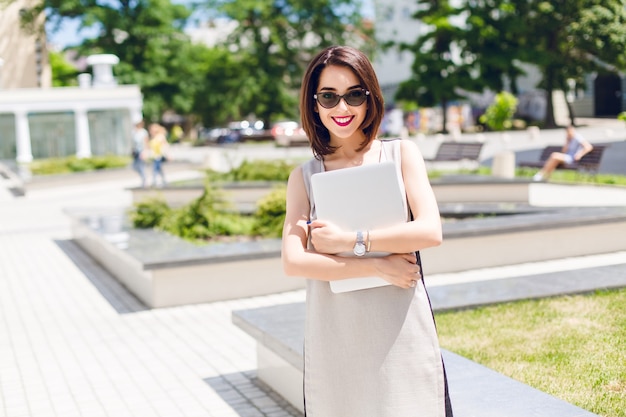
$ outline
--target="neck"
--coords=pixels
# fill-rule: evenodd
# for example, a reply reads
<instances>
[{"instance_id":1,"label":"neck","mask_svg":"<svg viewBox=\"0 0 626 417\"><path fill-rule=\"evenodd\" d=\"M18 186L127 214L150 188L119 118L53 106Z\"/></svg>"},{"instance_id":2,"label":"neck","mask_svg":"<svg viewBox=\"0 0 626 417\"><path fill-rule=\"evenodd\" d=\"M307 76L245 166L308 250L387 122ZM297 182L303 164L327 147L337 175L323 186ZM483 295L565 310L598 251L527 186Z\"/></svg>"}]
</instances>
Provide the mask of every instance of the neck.
<instances>
[{"instance_id":1,"label":"neck","mask_svg":"<svg viewBox=\"0 0 626 417\"><path fill-rule=\"evenodd\" d=\"M379 141L373 140L365 146L362 150L358 151L357 150L360 144L360 142L355 146L344 144L337 149L334 153L325 157L324 160L334 166L335 165L342 167L355 166L359 166L368 163L378 162L379 158L380 146Z\"/></svg>"}]
</instances>

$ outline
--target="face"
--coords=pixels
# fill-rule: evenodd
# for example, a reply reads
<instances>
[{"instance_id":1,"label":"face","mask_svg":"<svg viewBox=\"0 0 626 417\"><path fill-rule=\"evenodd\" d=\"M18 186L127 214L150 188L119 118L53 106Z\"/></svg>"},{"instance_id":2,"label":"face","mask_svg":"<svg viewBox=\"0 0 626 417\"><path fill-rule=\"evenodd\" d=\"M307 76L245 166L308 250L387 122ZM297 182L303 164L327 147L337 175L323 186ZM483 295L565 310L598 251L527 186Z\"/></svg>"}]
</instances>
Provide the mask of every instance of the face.
<instances>
[{"instance_id":1,"label":"face","mask_svg":"<svg viewBox=\"0 0 626 417\"><path fill-rule=\"evenodd\" d=\"M365 119L367 110L367 98L361 105L350 105L342 97L337 105L331 108L325 108L316 101L316 110L319 114L321 120L324 125L330 132L331 143L346 139L355 138L360 142L364 139L364 135L360 127ZM325 93L331 93L342 95L362 91L363 87L355 74L348 68L340 66L328 66L322 70L319 80L319 84L315 94L320 96Z\"/></svg>"}]
</instances>

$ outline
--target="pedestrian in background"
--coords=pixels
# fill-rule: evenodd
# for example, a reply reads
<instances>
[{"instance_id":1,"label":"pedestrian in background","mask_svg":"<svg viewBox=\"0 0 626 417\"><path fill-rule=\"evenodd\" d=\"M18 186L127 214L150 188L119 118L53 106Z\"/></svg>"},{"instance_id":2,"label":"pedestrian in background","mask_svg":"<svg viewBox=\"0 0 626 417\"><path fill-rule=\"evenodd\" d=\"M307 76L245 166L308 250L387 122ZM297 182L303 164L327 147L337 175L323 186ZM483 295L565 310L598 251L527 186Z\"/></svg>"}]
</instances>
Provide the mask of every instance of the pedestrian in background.
<instances>
[{"instance_id":1,"label":"pedestrian in background","mask_svg":"<svg viewBox=\"0 0 626 417\"><path fill-rule=\"evenodd\" d=\"M164 127L157 123L153 123L149 127L150 138L149 143L150 154L153 166L152 173L152 187L158 187L158 178L160 177L162 187L166 186L166 180L162 165L167 160L167 153L169 146L166 136L167 131Z\"/></svg>"},{"instance_id":2,"label":"pedestrian in background","mask_svg":"<svg viewBox=\"0 0 626 417\"><path fill-rule=\"evenodd\" d=\"M579 161L586 154L593 150L593 146L578 133L576 131L574 127L570 125L566 129L566 141L561 151L562 152L553 152L547 160L541 170L534 175L533 180L536 181L542 181L548 179L554 170L561 164L569 165Z\"/></svg>"},{"instance_id":3,"label":"pedestrian in background","mask_svg":"<svg viewBox=\"0 0 626 417\"><path fill-rule=\"evenodd\" d=\"M145 188L146 184L145 169L145 161L148 150L149 134L144 125L144 121L141 120L135 124L132 137L132 156L133 160L132 165L133 169L139 174L141 181L141 187Z\"/></svg>"}]
</instances>

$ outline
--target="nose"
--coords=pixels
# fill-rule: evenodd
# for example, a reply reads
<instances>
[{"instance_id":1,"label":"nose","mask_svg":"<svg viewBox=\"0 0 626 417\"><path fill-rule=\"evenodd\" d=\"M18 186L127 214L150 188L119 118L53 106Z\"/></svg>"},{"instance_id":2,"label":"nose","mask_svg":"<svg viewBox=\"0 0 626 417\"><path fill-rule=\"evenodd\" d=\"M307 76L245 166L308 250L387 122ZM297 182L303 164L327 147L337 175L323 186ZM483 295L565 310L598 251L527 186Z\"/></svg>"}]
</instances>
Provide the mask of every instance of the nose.
<instances>
[{"instance_id":1,"label":"nose","mask_svg":"<svg viewBox=\"0 0 626 417\"><path fill-rule=\"evenodd\" d=\"M341 108L342 110L346 110L348 109L348 105L344 97L341 97L339 103L338 102L337 107Z\"/></svg>"}]
</instances>

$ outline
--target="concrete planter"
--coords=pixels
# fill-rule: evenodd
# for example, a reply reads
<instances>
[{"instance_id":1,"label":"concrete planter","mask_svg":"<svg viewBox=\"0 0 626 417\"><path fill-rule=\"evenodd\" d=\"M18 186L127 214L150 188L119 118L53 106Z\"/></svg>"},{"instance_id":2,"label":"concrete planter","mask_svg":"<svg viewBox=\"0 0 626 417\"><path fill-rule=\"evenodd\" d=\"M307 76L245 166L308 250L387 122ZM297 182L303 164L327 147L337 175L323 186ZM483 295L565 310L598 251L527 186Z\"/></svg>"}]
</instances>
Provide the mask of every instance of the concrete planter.
<instances>
[{"instance_id":1,"label":"concrete planter","mask_svg":"<svg viewBox=\"0 0 626 417\"><path fill-rule=\"evenodd\" d=\"M221 243L200 246L160 231L131 229L124 213L121 209L104 212L99 210L68 213L74 238L78 244L146 305L153 308L235 299L295 290L304 287L304 279L285 277L280 262L280 239L267 239L247 242Z\"/></svg>"},{"instance_id":2,"label":"concrete planter","mask_svg":"<svg viewBox=\"0 0 626 417\"><path fill-rule=\"evenodd\" d=\"M247 242L225 243L198 246L168 234L151 230L138 230L129 228L123 209L106 213L97 210L70 213L73 234L77 243L149 307L162 307L249 297L304 288L304 280L284 276L280 259L280 239L267 239ZM626 246L622 231L626 229L626 207L580 207L576 208L547 208L523 213L456 221L444 224L444 243L440 246L422 251L425 273L429 275L587 255L624 251Z\"/></svg>"}]
</instances>

